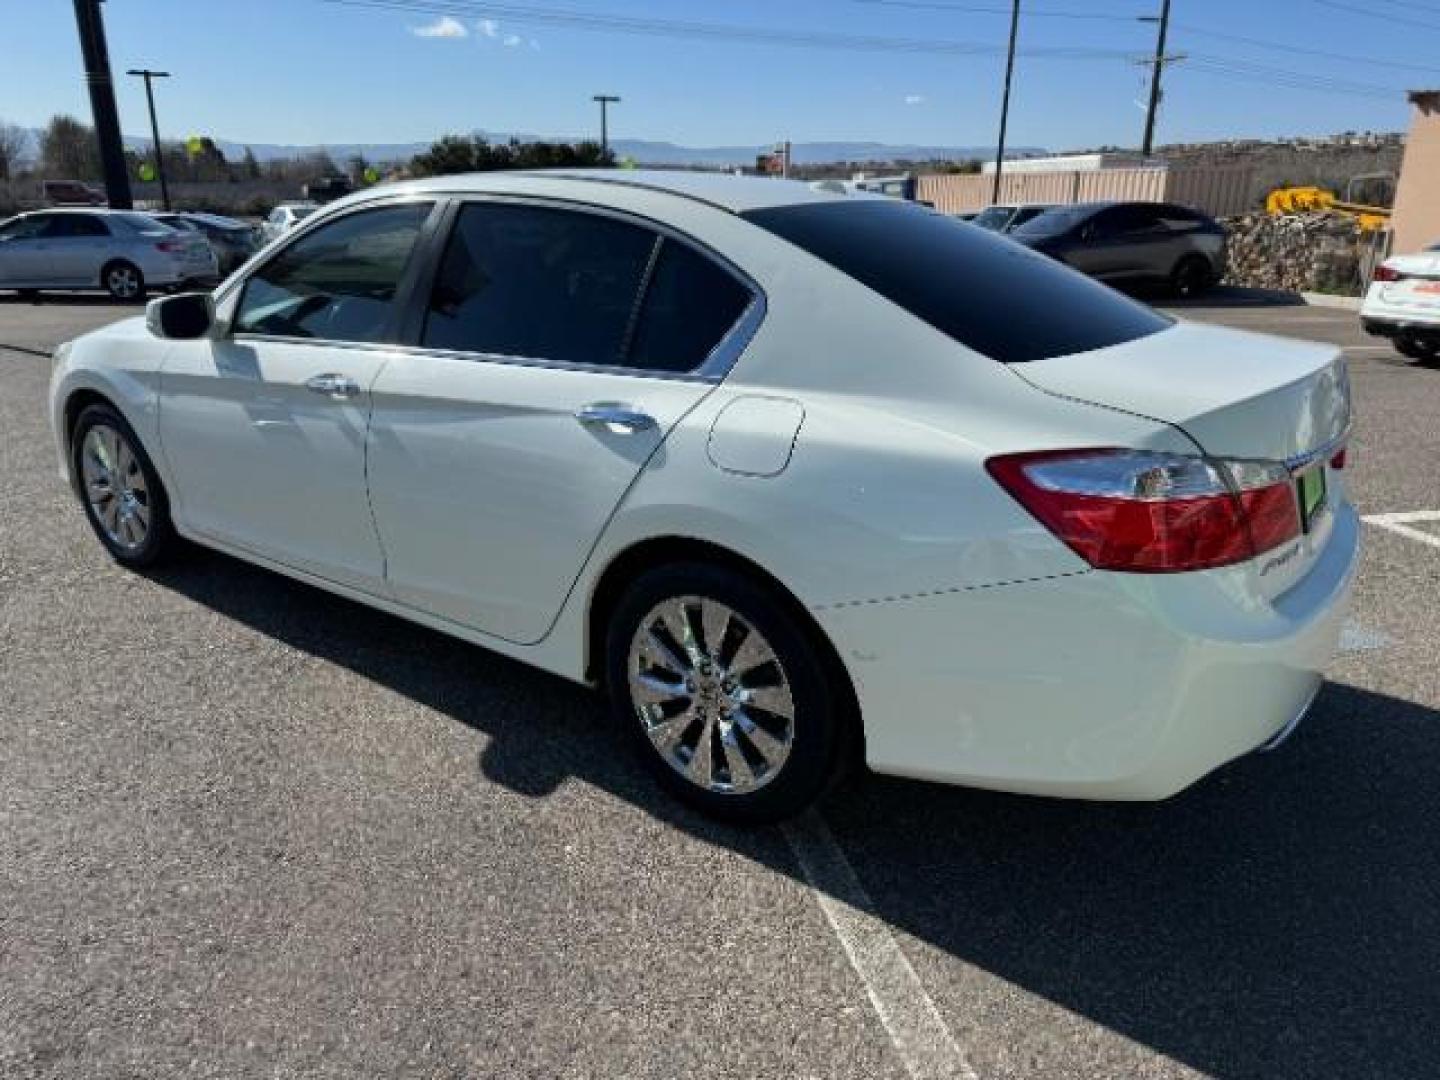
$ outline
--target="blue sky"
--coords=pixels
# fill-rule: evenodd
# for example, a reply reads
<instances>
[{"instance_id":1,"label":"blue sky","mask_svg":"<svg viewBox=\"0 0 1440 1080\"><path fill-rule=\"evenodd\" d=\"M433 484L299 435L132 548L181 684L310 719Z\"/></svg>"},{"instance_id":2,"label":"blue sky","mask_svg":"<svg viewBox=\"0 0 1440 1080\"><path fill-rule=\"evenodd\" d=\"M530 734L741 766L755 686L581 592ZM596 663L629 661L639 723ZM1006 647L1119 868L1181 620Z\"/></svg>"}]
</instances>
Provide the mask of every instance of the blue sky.
<instances>
[{"instance_id":1,"label":"blue sky","mask_svg":"<svg viewBox=\"0 0 1440 1080\"><path fill-rule=\"evenodd\" d=\"M144 66L170 69L176 77L158 86L162 134L283 143L416 141L476 129L558 135L593 134L597 121L590 95L604 90L625 98L612 112L612 136L660 139L697 145L852 139L956 145L987 145L994 137L1008 16L964 9L1008 7L1007 0L519 0L506 5L458 2L439 5L468 13L441 24L438 14L307 0L109 0L103 5L115 70ZM1440 85L1440 0L1174 0L1172 49L1194 58L1172 67L1160 129L1161 141L1405 128L1405 88ZM1021 55L1016 78L1010 143L1062 149L1107 143L1134 145L1142 127L1143 69L1123 57L1074 59ZM7 39L0 75L0 119L38 127L56 111L90 116L70 0L0 0ZM988 47L990 52L950 55L787 47L767 42L602 33L502 16L496 7L692 21L769 31L958 42ZM1056 15L1110 16L1114 19L1027 16L1022 23L1021 50L1106 49L1141 56L1153 48L1154 29L1132 18L1158 9L1159 0L1025 0L1024 9ZM1260 65L1313 78L1359 82L1381 91L1377 96L1237 79L1236 64ZM139 81L120 76L119 106L126 134L145 135L148 123ZM1238 35L1300 49L1369 56L1370 63L1275 51L1200 33ZM1266 69L1262 77L1294 83Z\"/></svg>"}]
</instances>

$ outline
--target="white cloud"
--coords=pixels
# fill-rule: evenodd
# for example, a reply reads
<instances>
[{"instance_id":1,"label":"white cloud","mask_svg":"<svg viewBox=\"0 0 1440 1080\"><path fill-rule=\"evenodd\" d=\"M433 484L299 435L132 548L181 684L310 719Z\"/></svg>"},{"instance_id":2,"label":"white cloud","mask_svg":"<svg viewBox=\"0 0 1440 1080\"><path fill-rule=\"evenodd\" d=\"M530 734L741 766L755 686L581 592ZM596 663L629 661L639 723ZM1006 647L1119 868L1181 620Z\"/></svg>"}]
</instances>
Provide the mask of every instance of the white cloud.
<instances>
[{"instance_id":1,"label":"white cloud","mask_svg":"<svg viewBox=\"0 0 1440 1080\"><path fill-rule=\"evenodd\" d=\"M442 16L431 23L423 26L410 28L410 32L417 37L426 38L444 38L455 39L467 37L469 32L462 23L450 16Z\"/></svg>"},{"instance_id":2,"label":"white cloud","mask_svg":"<svg viewBox=\"0 0 1440 1080\"><path fill-rule=\"evenodd\" d=\"M903 100L905 105L910 106L922 105L926 100L925 96L920 94L907 94Z\"/></svg>"},{"instance_id":3,"label":"white cloud","mask_svg":"<svg viewBox=\"0 0 1440 1080\"><path fill-rule=\"evenodd\" d=\"M499 36L499 25L497 21L493 19L482 19L477 22L476 27L479 32L485 37L493 39Z\"/></svg>"},{"instance_id":4,"label":"white cloud","mask_svg":"<svg viewBox=\"0 0 1440 1080\"><path fill-rule=\"evenodd\" d=\"M503 44L507 47L514 48L523 44L524 39L518 35L510 34L504 38Z\"/></svg>"}]
</instances>

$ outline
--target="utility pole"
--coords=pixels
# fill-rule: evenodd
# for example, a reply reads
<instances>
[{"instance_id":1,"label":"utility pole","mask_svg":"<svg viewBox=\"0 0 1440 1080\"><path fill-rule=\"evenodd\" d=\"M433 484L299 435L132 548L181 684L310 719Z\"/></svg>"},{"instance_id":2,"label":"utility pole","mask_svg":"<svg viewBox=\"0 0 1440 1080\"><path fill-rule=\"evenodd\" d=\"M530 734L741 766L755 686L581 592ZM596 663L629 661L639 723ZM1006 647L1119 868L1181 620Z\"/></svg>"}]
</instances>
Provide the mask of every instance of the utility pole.
<instances>
[{"instance_id":1,"label":"utility pole","mask_svg":"<svg viewBox=\"0 0 1440 1080\"><path fill-rule=\"evenodd\" d=\"M620 96L602 94L596 94L592 99L600 105L601 121L601 138L602 156L608 155L608 105L621 102Z\"/></svg>"},{"instance_id":2,"label":"utility pole","mask_svg":"<svg viewBox=\"0 0 1440 1080\"><path fill-rule=\"evenodd\" d=\"M1162 0L1162 8L1159 17L1142 17L1140 21L1149 22L1158 22L1158 32L1150 85L1150 92L1142 148L1142 156L1148 158L1152 155L1156 117L1162 94L1161 90L1162 74L1165 65L1170 59L1165 52L1171 8L1171 0Z\"/></svg>"},{"instance_id":3,"label":"utility pole","mask_svg":"<svg viewBox=\"0 0 1440 1080\"><path fill-rule=\"evenodd\" d=\"M161 190L163 210L169 211L171 206L160 140L152 87L152 79L170 77L170 72L147 69L129 69L127 75L144 78L151 128L156 168Z\"/></svg>"},{"instance_id":4,"label":"utility pole","mask_svg":"<svg viewBox=\"0 0 1440 1080\"><path fill-rule=\"evenodd\" d=\"M1008 50L994 176L992 195L992 204L998 203L1000 199L1001 185L1012 83L1014 70L1020 11L1020 0L1013 0Z\"/></svg>"},{"instance_id":5,"label":"utility pole","mask_svg":"<svg viewBox=\"0 0 1440 1080\"><path fill-rule=\"evenodd\" d=\"M99 149L109 204L114 209L131 209L133 205L123 148L99 0L73 0Z\"/></svg>"}]
</instances>

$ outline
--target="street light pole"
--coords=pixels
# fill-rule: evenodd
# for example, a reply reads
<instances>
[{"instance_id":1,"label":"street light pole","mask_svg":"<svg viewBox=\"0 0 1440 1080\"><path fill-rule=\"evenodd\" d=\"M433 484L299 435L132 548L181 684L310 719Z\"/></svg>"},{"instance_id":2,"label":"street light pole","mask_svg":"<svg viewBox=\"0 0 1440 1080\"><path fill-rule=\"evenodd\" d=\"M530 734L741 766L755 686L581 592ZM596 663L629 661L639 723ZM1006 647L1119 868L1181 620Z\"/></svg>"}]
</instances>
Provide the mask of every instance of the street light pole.
<instances>
[{"instance_id":1,"label":"street light pole","mask_svg":"<svg viewBox=\"0 0 1440 1080\"><path fill-rule=\"evenodd\" d=\"M170 77L170 73L148 69L129 69L127 75L140 77L144 79L152 131L152 138L156 167L161 190L163 209L169 211L171 207L159 133L152 87L152 79Z\"/></svg>"},{"instance_id":2,"label":"street light pole","mask_svg":"<svg viewBox=\"0 0 1440 1080\"><path fill-rule=\"evenodd\" d=\"M998 203L1000 199L1002 170L1007 132L1011 90L1015 60L1020 12L1020 0L1013 0L1006 70L992 193L992 204Z\"/></svg>"},{"instance_id":3,"label":"street light pole","mask_svg":"<svg viewBox=\"0 0 1440 1080\"><path fill-rule=\"evenodd\" d=\"M1141 21L1158 23L1157 41L1153 64L1149 99L1142 148L1142 156L1147 158L1152 154L1156 117L1161 97L1161 84L1163 68L1170 58L1166 56L1165 50L1170 16L1171 0L1163 0L1160 17L1142 17Z\"/></svg>"},{"instance_id":4,"label":"street light pole","mask_svg":"<svg viewBox=\"0 0 1440 1080\"><path fill-rule=\"evenodd\" d=\"M124 155L102 17L98 0L73 0L77 24L109 205L112 209L130 209L132 205L131 193Z\"/></svg>"},{"instance_id":5,"label":"street light pole","mask_svg":"<svg viewBox=\"0 0 1440 1080\"><path fill-rule=\"evenodd\" d=\"M608 156L608 105L621 102L621 97L614 95L598 94L593 96L593 100L600 104L601 120L601 138L602 156Z\"/></svg>"}]
</instances>

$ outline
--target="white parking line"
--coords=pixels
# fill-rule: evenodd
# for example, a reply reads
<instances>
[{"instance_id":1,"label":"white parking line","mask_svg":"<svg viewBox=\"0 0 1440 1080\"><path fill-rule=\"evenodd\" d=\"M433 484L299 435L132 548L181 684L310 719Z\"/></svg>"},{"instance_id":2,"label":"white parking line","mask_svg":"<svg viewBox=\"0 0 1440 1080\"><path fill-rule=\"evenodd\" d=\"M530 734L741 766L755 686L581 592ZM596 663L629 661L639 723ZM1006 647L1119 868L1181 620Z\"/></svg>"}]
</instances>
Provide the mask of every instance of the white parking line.
<instances>
[{"instance_id":1,"label":"white parking line","mask_svg":"<svg viewBox=\"0 0 1440 1080\"><path fill-rule=\"evenodd\" d=\"M1426 522L1440 522L1440 511L1414 511L1385 514L1367 515L1361 520L1410 539L1435 547L1440 549L1440 536L1411 527L1411 523Z\"/></svg>"},{"instance_id":2,"label":"white parking line","mask_svg":"<svg viewBox=\"0 0 1440 1080\"><path fill-rule=\"evenodd\" d=\"M1342 653L1376 651L1384 648L1392 643L1393 639L1381 631L1364 625L1352 618L1347 618L1342 625L1339 648Z\"/></svg>"},{"instance_id":3,"label":"white parking line","mask_svg":"<svg viewBox=\"0 0 1440 1080\"><path fill-rule=\"evenodd\" d=\"M822 817L813 809L781 828L822 908L910 1076L916 1080L978 1079L887 925L875 915L873 903Z\"/></svg>"}]
</instances>

